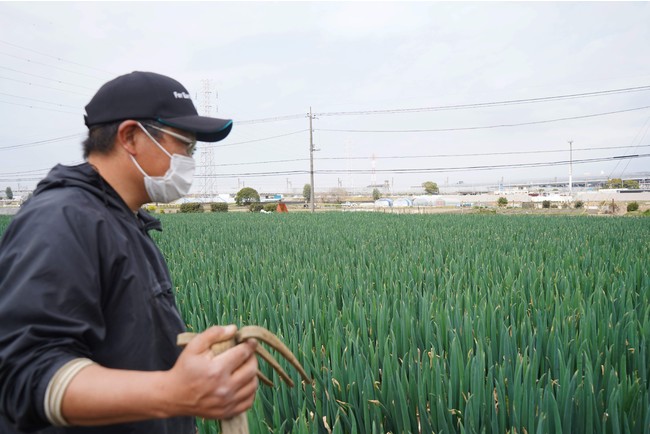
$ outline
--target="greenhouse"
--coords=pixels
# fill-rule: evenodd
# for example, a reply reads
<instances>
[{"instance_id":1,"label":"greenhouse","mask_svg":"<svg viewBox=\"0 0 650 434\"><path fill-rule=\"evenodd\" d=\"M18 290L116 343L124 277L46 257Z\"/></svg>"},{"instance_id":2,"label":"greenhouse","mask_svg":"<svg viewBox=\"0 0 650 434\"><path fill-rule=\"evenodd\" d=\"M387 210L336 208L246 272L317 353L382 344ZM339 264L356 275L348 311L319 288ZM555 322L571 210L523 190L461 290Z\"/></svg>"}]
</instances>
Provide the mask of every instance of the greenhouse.
<instances>
[{"instance_id":1,"label":"greenhouse","mask_svg":"<svg viewBox=\"0 0 650 434\"><path fill-rule=\"evenodd\" d=\"M375 204L375 207L392 207L393 205L393 200L388 198L381 198L377 200L376 200L374 204Z\"/></svg>"},{"instance_id":2,"label":"greenhouse","mask_svg":"<svg viewBox=\"0 0 650 434\"><path fill-rule=\"evenodd\" d=\"M413 205L413 200L409 198L397 198L393 203L393 207L412 207Z\"/></svg>"}]
</instances>

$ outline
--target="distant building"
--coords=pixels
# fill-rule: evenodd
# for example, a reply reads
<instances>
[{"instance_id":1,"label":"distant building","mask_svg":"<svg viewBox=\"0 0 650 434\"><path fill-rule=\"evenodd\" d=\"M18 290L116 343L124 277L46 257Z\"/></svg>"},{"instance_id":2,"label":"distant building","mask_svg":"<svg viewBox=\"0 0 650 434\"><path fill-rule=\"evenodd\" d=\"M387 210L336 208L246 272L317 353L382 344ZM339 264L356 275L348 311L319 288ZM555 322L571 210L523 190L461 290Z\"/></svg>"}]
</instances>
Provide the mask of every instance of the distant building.
<instances>
[{"instance_id":1,"label":"distant building","mask_svg":"<svg viewBox=\"0 0 650 434\"><path fill-rule=\"evenodd\" d=\"M264 203L265 202L276 202L281 200L285 197L281 194L263 194L261 195L260 196L260 202Z\"/></svg>"}]
</instances>

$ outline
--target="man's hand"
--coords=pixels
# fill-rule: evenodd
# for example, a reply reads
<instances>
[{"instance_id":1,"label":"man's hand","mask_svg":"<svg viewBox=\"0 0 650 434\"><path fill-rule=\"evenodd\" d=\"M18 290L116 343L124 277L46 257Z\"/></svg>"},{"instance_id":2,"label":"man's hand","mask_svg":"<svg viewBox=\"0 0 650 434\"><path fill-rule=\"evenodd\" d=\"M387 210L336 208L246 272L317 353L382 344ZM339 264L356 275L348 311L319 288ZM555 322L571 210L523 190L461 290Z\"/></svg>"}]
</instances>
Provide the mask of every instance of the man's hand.
<instances>
[{"instance_id":1,"label":"man's hand","mask_svg":"<svg viewBox=\"0 0 650 434\"><path fill-rule=\"evenodd\" d=\"M173 414L198 416L213 419L228 419L247 410L252 406L258 385L257 374L258 365L255 350L257 343L253 340L240 344L216 356L213 355L210 347L216 343L225 341L233 338L237 330L235 326L220 327L216 325L199 334L187 345L174 366L168 373L169 381L166 386Z\"/></svg>"},{"instance_id":2,"label":"man's hand","mask_svg":"<svg viewBox=\"0 0 650 434\"><path fill-rule=\"evenodd\" d=\"M177 416L196 416L214 419L228 419L249 409L253 404L258 384L257 373L258 365L255 353L257 342L253 340L240 344L216 356L210 350L211 345L234 338L236 326L221 327L215 326L196 336L182 352L173 368L168 371L148 372L111 369L96 365L89 366L81 370L71 381L64 395L61 407L63 416L70 425L87 426L113 424L157 418L167 418Z\"/></svg>"}]
</instances>

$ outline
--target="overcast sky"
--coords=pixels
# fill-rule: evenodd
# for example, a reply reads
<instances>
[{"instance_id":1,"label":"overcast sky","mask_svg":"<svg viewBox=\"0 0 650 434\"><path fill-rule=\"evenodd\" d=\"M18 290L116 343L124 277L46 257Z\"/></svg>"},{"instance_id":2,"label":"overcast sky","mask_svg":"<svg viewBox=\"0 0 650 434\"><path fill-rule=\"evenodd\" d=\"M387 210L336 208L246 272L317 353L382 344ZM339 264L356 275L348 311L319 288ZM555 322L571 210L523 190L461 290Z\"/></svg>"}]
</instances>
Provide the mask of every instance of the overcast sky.
<instances>
[{"instance_id":1,"label":"overcast sky","mask_svg":"<svg viewBox=\"0 0 650 434\"><path fill-rule=\"evenodd\" d=\"M314 125L316 191L324 191L337 186L352 189L386 181L400 191L429 180L445 185L569 178L569 164L516 168L491 166L568 162L569 140L573 140L573 180L602 176L619 177L650 170L650 157L608 160L584 164L580 160L650 154L650 2L509 2L505 3L365 2L203 2L29 3L0 2L0 189L32 187L54 164L80 163L84 107L103 82L138 69L173 76L188 88L199 111L203 112L204 81L211 80L213 115L235 120L231 135L211 150L217 191L233 192L245 184L264 192L285 191L288 185L299 192L309 180L309 108L317 115ZM521 100L617 90L629 91L584 97L444 110L430 108ZM205 168L200 166L192 192L203 190ZM196 156L199 166L205 160L200 151ZM399 112L366 114L384 109Z\"/></svg>"}]
</instances>

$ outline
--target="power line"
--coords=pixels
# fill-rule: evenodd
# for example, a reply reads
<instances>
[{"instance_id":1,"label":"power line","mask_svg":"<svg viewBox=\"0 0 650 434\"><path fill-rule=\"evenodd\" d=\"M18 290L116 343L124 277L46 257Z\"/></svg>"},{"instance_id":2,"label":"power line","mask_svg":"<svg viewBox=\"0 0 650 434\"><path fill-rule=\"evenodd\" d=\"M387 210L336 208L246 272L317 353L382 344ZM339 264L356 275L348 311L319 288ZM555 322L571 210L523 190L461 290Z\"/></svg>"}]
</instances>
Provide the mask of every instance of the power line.
<instances>
[{"instance_id":1,"label":"power line","mask_svg":"<svg viewBox=\"0 0 650 434\"><path fill-rule=\"evenodd\" d=\"M542 150L520 151L503 152L481 153L468 153L450 154L398 156L375 157L375 159L414 159L437 158L460 157L494 156L513 155L537 154L554 153L566 153L566 149L555 149L553 150ZM304 162L309 161L309 158L297 158L293 159L285 159L261 161L233 163L226 163L214 164L213 167L251 166L249 165L270 164L297 162ZM371 157L322 157L313 159L317 161L363 160L369 160ZM597 147L577 148L572 151L580 151L608 150L617 149L623 149L630 148L630 146L610 146L606 147ZM641 147L650 147L650 145L639 145L634 148Z\"/></svg>"},{"instance_id":2,"label":"power line","mask_svg":"<svg viewBox=\"0 0 650 434\"><path fill-rule=\"evenodd\" d=\"M47 104L55 105L61 107L71 108L74 109L78 109L78 107L70 106L57 103L50 102L32 98L16 95L0 92L0 95L3 95L15 98L25 99L27 100L39 102Z\"/></svg>"},{"instance_id":3,"label":"power line","mask_svg":"<svg viewBox=\"0 0 650 434\"><path fill-rule=\"evenodd\" d=\"M328 112L314 113L314 116L336 116L359 115L390 114L403 113L414 113L431 111L455 110L486 107L532 103L582 98L607 95L613 95L621 93L625 93L646 91L650 90L650 86L639 86L633 87L572 94L549 96L544 97L510 100L463 104L429 107L379 110L366 110L342 112ZM286 120L305 118L309 116L308 114L299 113L297 114L239 121L235 121L237 125L247 125L268 122L274 122ZM337 130L320 130L323 131L339 131Z\"/></svg>"},{"instance_id":4,"label":"power line","mask_svg":"<svg viewBox=\"0 0 650 434\"><path fill-rule=\"evenodd\" d=\"M417 173L454 172L486 170L540 167L545 167L559 165L566 165L572 163L568 160L561 160L561 161L490 165L468 166L446 167L415 169L387 169L375 170L384 173L394 173L398 174ZM236 173L213 175L210 177L221 178L244 177L261 177L278 176L299 175L310 174L309 170L295 170L293 171L280 171L258 172ZM584 164L598 162L628 159L646 158L650 157L650 153L646 154L624 155L589 159L573 160L573 164ZM318 170L314 173L321 174L344 174L348 173L361 174L366 174L371 173L371 170ZM42 178L22 178L18 179L6 177L7 174L0 174L0 180L7 181L28 181L39 180ZM197 175L197 179L208 175Z\"/></svg>"},{"instance_id":5,"label":"power line","mask_svg":"<svg viewBox=\"0 0 650 434\"><path fill-rule=\"evenodd\" d=\"M245 125L261 123L281 121L301 118L305 118L308 116L304 114L293 114L295 115L290 115L274 117L256 119L239 121L236 120L234 121L236 125Z\"/></svg>"},{"instance_id":6,"label":"power line","mask_svg":"<svg viewBox=\"0 0 650 434\"><path fill-rule=\"evenodd\" d=\"M100 80L105 80L102 78L80 72L67 69L45 63L37 61L32 59L19 56L0 51L0 54L22 60L26 62L48 67L66 72L83 76Z\"/></svg>"},{"instance_id":7,"label":"power line","mask_svg":"<svg viewBox=\"0 0 650 434\"><path fill-rule=\"evenodd\" d=\"M43 177L39 177L21 178L4 178L0 177L0 181L5 182L18 182L35 181L39 181L44 178Z\"/></svg>"},{"instance_id":8,"label":"power line","mask_svg":"<svg viewBox=\"0 0 650 434\"><path fill-rule=\"evenodd\" d=\"M2 172L1 171L0 176L7 176L11 175L16 176L20 176L36 174L41 174L45 173L51 169L52 168L46 168L44 169L38 169L25 171L11 172Z\"/></svg>"},{"instance_id":9,"label":"power line","mask_svg":"<svg viewBox=\"0 0 650 434\"><path fill-rule=\"evenodd\" d=\"M34 74L2 66L0 66L0 68L11 71L43 79L50 81L53 81L58 83L67 85L81 88L91 90L95 90L92 88L75 84L66 82L59 80Z\"/></svg>"},{"instance_id":10,"label":"power line","mask_svg":"<svg viewBox=\"0 0 650 434\"><path fill-rule=\"evenodd\" d=\"M0 151L4 150L20 148L46 144L68 139L75 137L80 137L84 134L75 134L66 136L20 144L0 147ZM284 137L297 134L308 131L308 128L279 135L261 138L247 141L231 143L224 145L209 145L207 146L220 147L225 147L263 141ZM30 106L30 105L8 102L0 100L0 103L5 103L34 108L78 115L80 113L75 113L50 109L46 108Z\"/></svg>"},{"instance_id":11,"label":"power line","mask_svg":"<svg viewBox=\"0 0 650 434\"><path fill-rule=\"evenodd\" d=\"M37 109L49 111L63 113L72 114L78 116L80 116L80 114L67 111L57 110L54 109L35 106L30 105L26 104L22 104L13 102L4 101L0 100L0 103L26 107L34 109Z\"/></svg>"},{"instance_id":12,"label":"power line","mask_svg":"<svg viewBox=\"0 0 650 434\"><path fill-rule=\"evenodd\" d=\"M90 95L77 92L70 90L57 88L45 85L32 83L30 82L20 80L7 77L0 76L0 79L3 79L17 82L30 85L31 86L36 86L55 90L63 92L70 93L87 97Z\"/></svg>"},{"instance_id":13,"label":"power line","mask_svg":"<svg viewBox=\"0 0 650 434\"><path fill-rule=\"evenodd\" d=\"M488 156L499 155L497 156L506 155L539 154L550 153L565 153L567 149L556 149L552 150L541 150L519 151L496 152L482 153L470 153L448 154L425 155L403 156L404 155L397 156L375 157L375 159L411 159L434 158L461 157ZM597 147L577 148L573 151L582 151L605 150L630 148L632 146L610 146L606 147ZM371 157L321 157L317 160L367 160ZM650 147L650 145L637 145L637 147Z\"/></svg>"},{"instance_id":14,"label":"power line","mask_svg":"<svg viewBox=\"0 0 650 434\"><path fill-rule=\"evenodd\" d=\"M34 109L37 109L49 111L62 113L73 114L77 116L80 116L80 114L67 111L57 110L54 109L35 106L30 105L26 104L22 104L13 102L4 101L0 100L0 103L26 107Z\"/></svg>"},{"instance_id":15,"label":"power line","mask_svg":"<svg viewBox=\"0 0 650 434\"><path fill-rule=\"evenodd\" d=\"M0 39L0 43L24 50L36 53L47 57L52 58L58 61L63 62L90 69L107 74L114 76L116 74L112 72L86 65L76 62L67 60L60 57L45 53L25 47L20 46Z\"/></svg>"},{"instance_id":16,"label":"power line","mask_svg":"<svg viewBox=\"0 0 650 434\"><path fill-rule=\"evenodd\" d=\"M645 145L641 145L641 143L644 139L646 135L648 132L648 128L650 128L650 116L646 121L644 125L639 132L633 141L634 142L640 133L645 127L645 131L639 140L639 142L634 146L634 150L635 149L639 147L643 147ZM612 170L609 177L607 178L611 178L614 172L618 169L620 162L620 160ZM629 159L626 165L621 172L621 178L625 172L631 161Z\"/></svg>"},{"instance_id":17,"label":"power line","mask_svg":"<svg viewBox=\"0 0 650 434\"><path fill-rule=\"evenodd\" d=\"M307 174L311 173L307 170L297 170L293 171L283 171L261 172L254 172L242 173L230 174L212 175L212 177L220 178L239 177L258 177L279 176L298 175ZM196 177L200 178L207 175L199 175Z\"/></svg>"},{"instance_id":18,"label":"power line","mask_svg":"<svg viewBox=\"0 0 650 434\"><path fill-rule=\"evenodd\" d=\"M241 166L251 165L264 164L282 163L291 162L298 162L309 161L309 158L296 158L298 159L293 159L273 160L265 161L237 163L227 163L215 164L211 167L220 167ZM196 168L201 167L200 165Z\"/></svg>"},{"instance_id":19,"label":"power line","mask_svg":"<svg viewBox=\"0 0 650 434\"><path fill-rule=\"evenodd\" d=\"M80 137L84 134L74 134L70 135L54 138L25 143L0 147L0 151L28 147L37 146L52 143L69 139L76 137Z\"/></svg>"},{"instance_id":20,"label":"power line","mask_svg":"<svg viewBox=\"0 0 650 434\"><path fill-rule=\"evenodd\" d=\"M256 139L245 141L226 144L218 145L207 145L208 147L217 148L227 147L256 142L264 141L288 136L297 134L308 131L308 129L304 129L296 131L279 135Z\"/></svg>"},{"instance_id":21,"label":"power line","mask_svg":"<svg viewBox=\"0 0 650 434\"><path fill-rule=\"evenodd\" d=\"M11 175L25 176L32 175L40 174L43 176L51 170L53 166L47 168L30 170L14 172L1 172L0 175L4 177ZM67 163L60 163L63 165L71 166L80 164L84 161L80 160L75 161Z\"/></svg>"},{"instance_id":22,"label":"power line","mask_svg":"<svg viewBox=\"0 0 650 434\"><path fill-rule=\"evenodd\" d=\"M495 165L467 166L434 168L412 169L387 169L375 170L384 173L422 173L445 172L451 172L471 170L489 170L515 168L548 167L548 166L565 165L571 164L570 160L561 160L563 161L523 163ZM649 157L650 154L636 154L634 155L626 155L588 159L576 160L572 161L573 164L582 164L623 159L632 159ZM348 173L361 174L368 174L373 170L363 169L358 170L321 170L317 173L326 174L344 174Z\"/></svg>"},{"instance_id":23,"label":"power line","mask_svg":"<svg viewBox=\"0 0 650 434\"><path fill-rule=\"evenodd\" d=\"M590 97L633 92L646 91L650 90L650 86L640 86L638 87L625 88L574 94L569 94L543 97L500 101L441 106L414 108L375 110L336 112L329 112L315 113L316 116L330 116L363 115L389 114L452 110L467 109L486 107L533 103Z\"/></svg>"},{"instance_id":24,"label":"power line","mask_svg":"<svg viewBox=\"0 0 650 434\"><path fill-rule=\"evenodd\" d=\"M322 112L312 114L315 116L333 116L389 114L451 110L466 109L485 107L510 105L542 102L590 97L635 92L646 91L650 90L650 85L646 86L642 86L572 94L522 99L452 105L427 107L378 110L371 110L339 112ZM236 125L247 125L251 124L289 120L302 118L306 118L310 115L304 113L248 120L236 121ZM320 130L323 131L346 131L344 130Z\"/></svg>"},{"instance_id":25,"label":"power line","mask_svg":"<svg viewBox=\"0 0 650 434\"><path fill-rule=\"evenodd\" d=\"M559 118L547 120L508 124L503 124L483 126L449 128L431 129L388 130L370 130L348 129L317 129L317 131L342 132L367 133L409 133L432 132L439 132L460 131L471 130L488 129L520 126L541 124L561 121L581 119L622 113L647 109L650 108L650 106L644 106L635 108L578 116Z\"/></svg>"},{"instance_id":26,"label":"power line","mask_svg":"<svg viewBox=\"0 0 650 434\"><path fill-rule=\"evenodd\" d=\"M54 166L48 167L49 168L31 170L16 172L6 172L0 173L0 181L5 182L39 181L43 179L49 172ZM74 166L82 163L84 161L78 160L66 163L56 163L68 166ZM21 176L20 178L16 178L15 176Z\"/></svg>"},{"instance_id":27,"label":"power line","mask_svg":"<svg viewBox=\"0 0 650 434\"><path fill-rule=\"evenodd\" d=\"M559 165L567 165L571 163L568 159L559 161L491 165L445 167L414 169L383 169L375 171L385 173L394 173L398 174L415 173L458 172L466 171L487 170L522 168L545 167ZM212 175L217 178L240 177L260 177L275 176L302 175L310 173L308 170L297 170L295 171L279 171L236 173ZM642 158L650 157L650 154L635 154L587 159L573 160L573 164L584 164L598 162ZM364 169L359 170L318 170L313 172L317 174L369 174L373 170Z\"/></svg>"}]
</instances>

